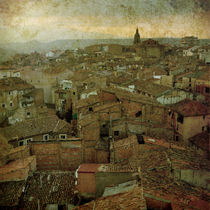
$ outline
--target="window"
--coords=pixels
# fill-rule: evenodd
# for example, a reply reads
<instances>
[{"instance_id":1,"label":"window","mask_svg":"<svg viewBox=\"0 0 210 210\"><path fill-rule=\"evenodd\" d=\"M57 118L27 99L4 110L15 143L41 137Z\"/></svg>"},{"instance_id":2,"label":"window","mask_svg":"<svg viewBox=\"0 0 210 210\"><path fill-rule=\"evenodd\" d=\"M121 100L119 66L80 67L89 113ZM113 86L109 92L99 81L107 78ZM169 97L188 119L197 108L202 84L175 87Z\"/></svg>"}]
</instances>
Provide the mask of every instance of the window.
<instances>
[{"instance_id":1,"label":"window","mask_svg":"<svg viewBox=\"0 0 210 210\"><path fill-rule=\"evenodd\" d=\"M24 144L24 140L20 140L22 141L19 141L19 146L23 146Z\"/></svg>"},{"instance_id":2,"label":"window","mask_svg":"<svg viewBox=\"0 0 210 210\"><path fill-rule=\"evenodd\" d=\"M92 112L93 110L93 108L91 107L89 107L89 111Z\"/></svg>"},{"instance_id":3,"label":"window","mask_svg":"<svg viewBox=\"0 0 210 210\"><path fill-rule=\"evenodd\" d=\"M10 95L12 95L12 92L10 91L7 93Z\"/></svg>"},{"instance_id":4,"label":"window","mask_svg":"<svg viewBox=\"0 0 210 210\"><path fill-rule=\"evenodd\" d=\"M178 114L177 121L183 124L184 118L184 116L180 114Z\"/></svg>"},{"instance_id":5,"label":"window","mask_svg":"<svg viewBox=\"0 0 210 210\"><path fill-rule=\"evenodd\" d=\"M10 104L11 108L13 105L13 103L11 101Z\"/></svg>"},{"instance_id":6,"label":"window","mask_svg":"<svg viewBox=\"0 0 210 210\"><path fill-rule=\"evenodd\" d=\"M203 127L202 125L202 131L206 130L205 129L204 125Z\"/></svg>"},{"instance_id":7,"label":"window","mask_svg":"<svg viewBox=\"0 0 210 210\"><path fill-rule=\"evenodd\" d=\"M67 135L65 134L60 134L59 137L61 139L66 139L67 137Z\"/></svg>"},{"instance_id":8,"label":"window","mask_svg":"<svg viewBox=\"0 0 210 210\"><path fill-rule=\"evenodd\" d=\"M144 138L143 135L137 134L136 133L138 144L145 144Z\"/></svg>"},{"instance_id":9,"label":"window","mask_svg":"<svg viewBox=\"0 0 210 210\"><path fill-rule=\"evenodd\" d=\"M32 138L28 138L30 139L26 139L26 144L28 145L32 140Z\"/></svg>"},{"instance_id":10,"label":"window","mask_svg":"<svg viewBox=\"0 0 210 210\"><path fill-rule=\"evenodd\" d=\"M114 131L114 136L119 136L119 131Z\"/></svg>"},{"instance_id":11,"label":"window","mask_svg":"<svg viewBox=\"0 0 210 210\"><path fill-rule=\"evenodd\" d=\"M48 139L49 141L49 134L45 134L44 136L43 134L43 140L47 141Z\"/></svg>"},{"instance_id":12,"label":"window","mask_svg":"<svg viewBox=\"0 0 210 210\"><path fill-rule=\"evenodd\" d=\"M2 107L5 108L5 104L2 104Z\"/></svg>"},{"instance_id":13,"label":"window","mask_svg":"<svg viewBox=\"0 0 210 210\"><path fill-rule=\"evenodd\" d=\"M77 93L73 92L73 96L74 95Z\"/></svg>"},{"instance_id":14,"label":"window","mask_svg":"<svg viewBox=\"0 0 210 210\"><path fill-rule=\"evenodd\" d=\"M206 87L205 90L206 93L210 93L210 88L208 87Z\"/></svg>"},{"instance_id":15,"label":"window","mask_svg":"<svg viewBox=\"0 0 210 210\"><path fill-rule=\"evenodd\" d=\"M65 207L65 205L60 205L59 203L58 208L58 210L63 210Z\"/></svg>"},{"instance_id":16,"label":"window","mask_svg":"<svg viewBox=\"0 0 210 210\"><path fill-rule=\"evenodd\" d=\"M134 115L137 117L141 116L142 112L143 111L139 111Z\"/></svg>"},{"instance_id":17,"label":"window","mask_svg":"<svg viewBox=\"0 0 210 210\"><path fill-rule=\"evenodd\" d=\"M179 141L179 135L178 137L177 135L175 140L178 141Z\"/></svg>"},{"instance_id":18,"label":"window","mask_svg":"<svg viewBox=\"0 0 210 210\"><path fill-rule=\"evenodd\" d=\"M27 112L27 117L31 116L30 115L30 112Z\"/></svg>"}]
</instances>

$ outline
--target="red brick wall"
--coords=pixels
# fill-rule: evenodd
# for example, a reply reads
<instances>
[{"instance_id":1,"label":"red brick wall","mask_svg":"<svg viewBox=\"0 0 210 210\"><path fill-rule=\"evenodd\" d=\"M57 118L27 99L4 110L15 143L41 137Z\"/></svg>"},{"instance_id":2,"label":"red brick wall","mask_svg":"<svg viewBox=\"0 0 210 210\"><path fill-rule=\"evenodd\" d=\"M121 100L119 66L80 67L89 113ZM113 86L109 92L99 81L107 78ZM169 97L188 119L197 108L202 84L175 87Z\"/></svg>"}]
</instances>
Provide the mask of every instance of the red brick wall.
<instances>
[{"instance_id":1,"label":"red brick wall","mask_svg":"<svg viewBox=\"0 0 210 210\"><path fill-rule=\"evenodd\" d=\"M124 109L125 107L125 112L128 117L137 117L135 116L137 112L142 111L142 113L140 117L142 117L144 113L143 112L142 106L143 106L142 104L134 102L130 102L126 100L124 100L123 103Z\"/></svg>"},{"instance_id":2,"label":"red brick wall","mask_svg":"<svg viewBox=\"0 0 210 210\"><path fill-rule=\"evenodd\" d=\"M82 127L81 134L82 132L82 139L85 140L98 140L100 136L100 127L99 122L95 121L97 122L94 122L89 125Z\"/></svg>"},{"instance_id":3,"label":"red brick wall","mask_svg":"<svg viewBox=\"0 0 210 210\"><path fill-rule=\"evenodd\" d=\"M111 144L111 160L113 161L114 159L117 160L129 159L133 157L134 156L138 155L138 151L139 145L137 141L137 137L134 135L127 138L120 140L114 142L114 147L112 142Z\"/></svg>"},{"instance_id":4,"label":"red brick wall","mask_svg":"<svg viewBox=\"0 0 210 210\"><path fill-rule=\"evenodd\" d=\"M109 154L108 151L101 150L97 150L96 153L96 163L108 163L108 158Z\"/></svg>"},{"instance_id":5,"label":"red brick wall","mask_svg":"<svg viewBox=\"0 0 210 210\"><path fill-rule=\"evenodd\" d=\"M37 158L37 169L40 170L59 170L59 159L58 155L54 155L46 154L47 155L36 154Z\"/></svg>"},{"instance_id":6,"label":"red brick wall","mask_svg":"<svg viewBox=\"0 0 210 210\"><path fill-rule=\"evenodd\" d=\"M84 162L87 163L96 163L96 152L95 148L85 148L84 153Z\"/></svg>"},{"instance_id":7,"label":"red brick wall","mask_svg":"<svg viewBox=\"0 0 210 210\"><path fill-rule=\"evenodd\" d=\"M48 143L42 142L44 143L37 143L31 144L31 151L33 155L36 155L37 159L37 169L40 170L75 170L82 162L82 152L81 141L70 141L68 142L64 142Z\"/></svg>"},{"instance_id":8,"label":"red brick wall","mask_svg":"<svg viewBox=\"0 0 210 210\"><path fill-rule=\"evenodd\" d=\"M72 141L71 144L68 142L62 142L60 145L60 160L61 168L64 170L73 170L77 168L80 163L82 163L82 151L81 142L79 141Z\"/></svg>"}]
</instances>

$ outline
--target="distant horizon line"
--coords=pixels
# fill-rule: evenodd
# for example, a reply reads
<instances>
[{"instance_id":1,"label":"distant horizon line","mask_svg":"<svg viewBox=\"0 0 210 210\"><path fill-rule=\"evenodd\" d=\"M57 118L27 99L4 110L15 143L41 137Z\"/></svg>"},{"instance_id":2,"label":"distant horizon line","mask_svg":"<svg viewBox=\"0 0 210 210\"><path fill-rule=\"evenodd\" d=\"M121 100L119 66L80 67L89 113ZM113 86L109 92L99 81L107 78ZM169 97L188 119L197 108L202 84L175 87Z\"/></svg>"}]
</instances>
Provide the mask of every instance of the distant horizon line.
<instances>
[{"instance_id":1,"label":"distant horizon line","mask_svg":"<svg viewBox=\"0 0 210 210\"><path fill-rule=\"evenodd\" d=\"M33 42L48 43L57 41L74 40L120 40L124 39L126 40L133 39L132 37L130 38L122 38L124 37L120 38L118 37L116 38L91 38L83 39L85 38L75 39L72 38L68 39L57 39L50 41L39 40L33 39L35 40L26 41L10 42L0 42L0 44L19 43L22 43L20 44L26 43ZM141 39L181 39L185 37L183 37L141 37ZM197 38L200 40L206 40L210 39L210 38ZM184 36L187 37L197 37L195 36Z\"/></svg>"}]
</instances>

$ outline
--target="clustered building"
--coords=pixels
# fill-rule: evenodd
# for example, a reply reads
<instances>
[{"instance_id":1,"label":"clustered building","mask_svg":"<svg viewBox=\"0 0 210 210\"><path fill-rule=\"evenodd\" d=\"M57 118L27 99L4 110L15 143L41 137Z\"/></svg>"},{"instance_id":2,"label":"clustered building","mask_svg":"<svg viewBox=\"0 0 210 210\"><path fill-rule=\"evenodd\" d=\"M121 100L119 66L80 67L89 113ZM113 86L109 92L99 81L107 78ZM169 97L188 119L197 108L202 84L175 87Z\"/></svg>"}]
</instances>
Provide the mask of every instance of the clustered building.
<instances>
[{"instance_id":1,"label":"clustered building","mask_svg":"<svg viewBox=\"0 0 210 210\"><path fill-rule=\"evenodd\" d=\"M29 55L16 55L0 66L0 196L0 208L15 209L149 209L208 209L209 203L209 175L210 91L209 45L201 46L198 39L194 37L186 37L181 40L181 46L162 44L153 39L141 40L139 32L137 27L132 45L107 44L100 44L89 46L84 49L78 49L62 51L58 50L50 51L45 54L33 53Z\"/></svg>"}]
</instances>

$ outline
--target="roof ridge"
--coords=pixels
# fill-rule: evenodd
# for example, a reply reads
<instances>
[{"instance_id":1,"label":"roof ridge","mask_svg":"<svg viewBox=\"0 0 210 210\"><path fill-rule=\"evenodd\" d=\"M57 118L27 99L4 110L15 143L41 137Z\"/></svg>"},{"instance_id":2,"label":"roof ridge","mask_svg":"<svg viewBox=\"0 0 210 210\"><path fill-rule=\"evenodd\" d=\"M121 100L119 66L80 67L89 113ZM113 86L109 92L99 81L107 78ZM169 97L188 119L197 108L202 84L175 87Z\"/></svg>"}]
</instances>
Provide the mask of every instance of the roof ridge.
<instances>
[{"instance_id":1,"label":"roof ridge","mask_svg":"<svg viewBox=\"0 0 210 210\"><path fill-rule=\"evenodd\" d=\"M54 133L55 131L55 130L57 127L60 121L61 120L58 120L53 130Z\"/></svg>"}]
</instances>

